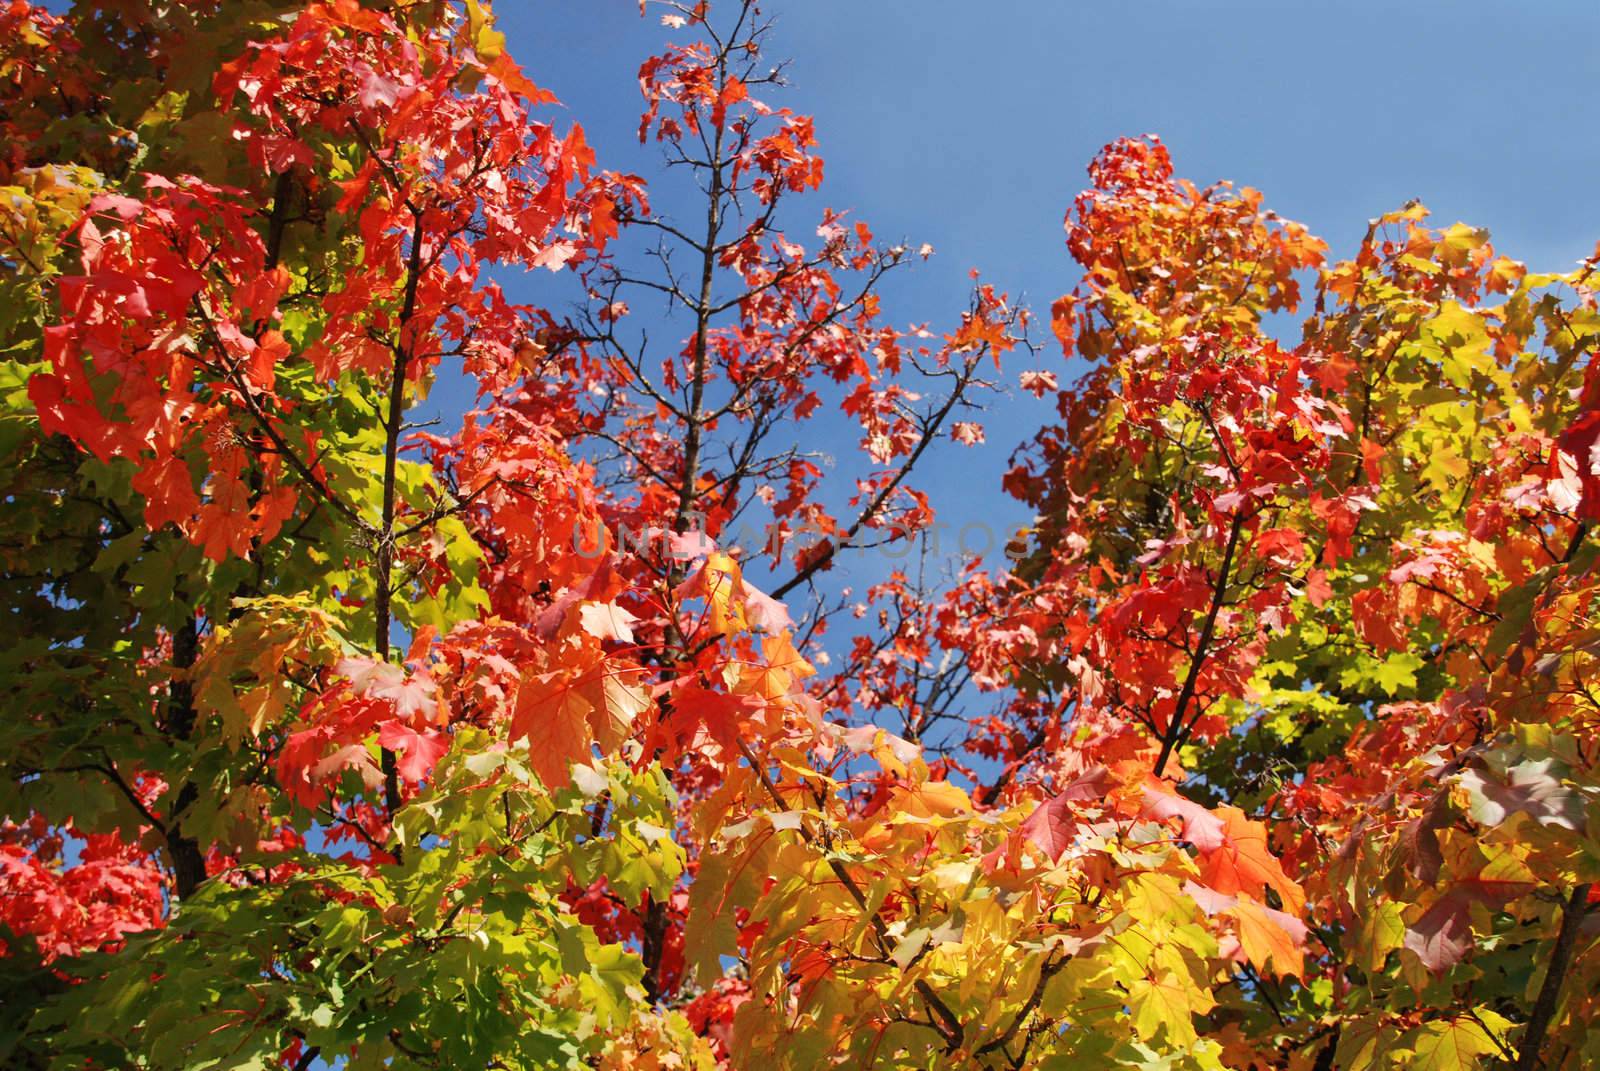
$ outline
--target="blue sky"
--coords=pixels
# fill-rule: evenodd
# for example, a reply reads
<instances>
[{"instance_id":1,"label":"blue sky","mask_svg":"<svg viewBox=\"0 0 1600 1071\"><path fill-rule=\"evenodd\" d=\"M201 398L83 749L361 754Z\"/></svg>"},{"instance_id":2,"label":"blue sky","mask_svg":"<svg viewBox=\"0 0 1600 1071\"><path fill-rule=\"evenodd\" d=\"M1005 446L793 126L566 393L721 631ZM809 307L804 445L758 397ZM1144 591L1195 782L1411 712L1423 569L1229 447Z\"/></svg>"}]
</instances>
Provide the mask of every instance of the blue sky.
<instances>
[{"instance_id":1,"label":"blue sky","mask_svg":"<svg viewBox=\"0 0 1600 1071\"><path fill-rule=\"evenodd\" d=\"M1048 298L1071 281L1058 226L1066 202L1083 184L1085 163L1102 144L1119 135L1156 132L1171 145L1179 170L1201 182L1222 176L1262 188L1281 213L1304 221L1338 248L1358 237L1365 219L1419 196L1441 216L1489 226L1506 252L1541 266L1562 266L1589 250L1600 233L1600 203L1593 191L1600 151L1592 132L1600 64L1600 4L1563 0L1524 5L1461 0L1326 5L1155 0L1134 4L1033 0L978 4L939 0L791 0L767 5L778 21L773 53L792 58L790 105L816 116L829 164L828 199L872 219L880 231L932 241L943 256L916 284L930 312L959 299L971 264ZM638 14L634 0L501 0L499 17L512 49L536 79L560 94L607 161L647 167L652 157L635 146L637 63L670 32Z\"/></svg>"},{"instance_id":2,"label":"blue sky","mask_svg":"<svg viewBox=\"0 0 1600 1071\"><path fill-rule=\"evenodd\" d=\"M1592 250L1600 234L1600 143L1593 134L1600 61L1600 3L1559 0L1527 6L1471 0L1336 4L1155 0L1137 4L1025 0L981 4L936 0L791 0L766 6L779 22L770 43L774 58L791 58L784 104L816 117L828 171L823 194L805 209L848 208L886 237L934 244L938 255L892 282L884 307L891 322L949 324L965 303L971 267L1043 312L1076 278L1062 239L1061 218L1097 148L1117 136L1155 132L1170 145L1179 173L1204 184L1223 177L1264 190L1268 205L1329 240L1335 255L1350 251L1369 218L1420 196L1442 224L1461 220L1490 228L1499 249L1540 269L1563 269ZM536 81L556 92L597 149L602 166L657 175L655 150L637 145L637 64L665 41L685 36L639 14L635 0L501 0L497 14L512 51ZM1048 414L1049 406L1015 392L989 410L989 444L972 452L946 450L926 481L945 520L1022 523L1026 516L997 489L1010 449ZM847 454L849 428L837 422L810 430ZM1052 344L1042 352L1045 367L1062 368ZM1030 363L1022 354L1007 377Z\"/></svg>"}]
</instances>

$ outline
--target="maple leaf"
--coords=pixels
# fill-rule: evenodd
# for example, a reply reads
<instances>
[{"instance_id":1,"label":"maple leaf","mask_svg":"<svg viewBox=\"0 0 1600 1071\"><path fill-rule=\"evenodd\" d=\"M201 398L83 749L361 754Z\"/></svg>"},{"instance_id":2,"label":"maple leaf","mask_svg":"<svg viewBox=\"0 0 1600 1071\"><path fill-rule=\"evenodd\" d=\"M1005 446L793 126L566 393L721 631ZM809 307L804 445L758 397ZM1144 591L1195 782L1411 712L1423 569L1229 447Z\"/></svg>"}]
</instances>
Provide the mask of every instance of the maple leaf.
<instances>
[{"instance_id":1,"label":"maple leaf","mask_svg":"<svg viewBox=\"0 0 1600 1071\"><path fill-rule=\"evenodd\" d=\"M1227 839L1227 827L1224 821L1209 810L1170 791L1163 784L1152 779L1145 784L1142 816L1159 820L1178 817L1183 827L1182 837L1203 853L1214 853L1223 849Z\"/></svg>"},{"instance_id":2,"label":"maple leaf","mask_svg":"<svg viewBox=\"0 0 1600 1071\"><path fill-rule=\"evenodd\" d=\"M1330 391L1341 392L1345 390L1350 376L1357 371L1357 367L1347 354L1337 351L1313 366L1312 375L1320 385Z\"/></svg>"},{"instance_id":3,"label":"maple leaf","mask_svg":"<svg viewBox=\"0 0 1600 1071\"><path fill-rule=\"evenodd\" d=\"M650 708L650 700L646 691L638 684L639 670L620 667L610 667L601 674L591 703L590 726L597 745L603 754L614 752L631 733L638 718Z\"/></svg>"},{"instance_id":4,"label":"maple leaf","mask_svg":"<svg viewBox=\"0 0 1600 1071\"><path fill-rule=\"evenodd\" d=\"M339 660L333 667L335 673L348 679L355 695L368 695L376 688L394 688L404 681L404 672L400 667L388 662L365 657L348 657Z\"/></svg>"},{"instance_id":5,"label":"maple leaf","mask_svg":"<svg viewBox=\"0 0 1600 1071\"><path fill-rule=\"evenodd\" d=\"M1237 931L1243 952L1252 964L1264 970L1271 970L1281 975L1303 975L1302 947L1307 933L1306 925L1292 916L1250 900L1240 900L1230 911L1237 923Z\"/></svg>"},{"instance_id":6,"label":"maple leaf","mask_svg":"<svg viewBox=\"0 0 1600 1071\"><path fill-rule=\"evenodd\" d=\"M1420 1027L1412 1044L1412 1056L1407 1066L1418 1071L1463 1071L1480 1066L1480 1057L1504 1054L1507 1050L1504 1043L1490 1034L1486 1024L1496 1020L1508 1028L1510 1023L1493 1012L1485 1009L1470 1015L1457 1016L1425 1023Z\"/></svg>"},{"instance_id":7,"label":"maple leaf","mask_svg":"<svg viewBox=\"0 0 1600 1071\"><path fill-rule=\"evenodd\" d=\"M1324 606L1334 597L1334 592L1329 582L1326 570L1320 569L1312 569L1306 573L1305 592L1307 597L1318 609Z\"/></svg>"},{"instance_id":8,"label":"maple leaf","mask_svg":"<svg viewBox=\"0 0 1600 1071\"><path fill-rule=\"evenodd\" d=\"M894 811L922 818L946 817L968 812L973 809L971 799L960 787L947 781L931 781L920 784L897 786L891 794L890 808Z\"/></svg>"},{"instance_id":9,"label":"maple leaf","mask_svg":"<svg viewBox=\"0 0 1600 1071\"><path fill-rule=\"evenodd\" d=\"M1443 973L1463 959L1475 944L1471 926L1471 904L1476 903L1499 909L1507 900L1532 889L1531 883L1508 882L1490 877L1486 880L1463 880L1455 883L1412 923L1406 929L1402 945L1416 954L1425 967L1436 974Z\"/></svg>"},{"instance_id":10,"label":"maple leaf","mask_svg":"<svg viewBox=\"0 0 1600 1071\"><path fill-rule=\"evenodd\" d=\"M358 99L363 106L370 109L383 108L393 108L399 100L401 86L394 80L386 77L375 70L369 68L362 73Z\"/></svg>"},{"instance_id":11,"label":"maple leaf","mask_svg":"<svg viewBox=\"0 0 1600 1071\"><path fill-rule=\"evenodd\" d=\"M435 720L438 712L437 687L431 676L424 670L408 676L402 668L390 663L367 658L344 658L334 666L335 672L349 679L356 695L388 700L393 703L396 714L403 720Z\"/></svg>"},{"instance_id":12,"label":"maple leaf","mask_svg":"<svg viewBox=\"0 0 1600 1071\"><path fill-rule=\"evenodd\" d=\"M760 708L760 700L756 697L711 690L694 683L679 681L669 685L663 694L670 696L672 714L657 727L657 734L672 733L677 742L676 750L688 750L695 745L695 739L701 727L727 754L736 752L745 726Z\"/></svg>"},{"instance_id":13,"label":"maple leaf","mask_svg":"<svg viewBox=\"0 0 1600 1071\"><path fill-rule=\"evenodd\" d=\"M601 659L590 664L524 674L510 725L511 739L528 738L531 764L547 788L554 790L570 783L570 764L590 759L592 747L597 745L604 754L615 750L632 730L636 719L650 706L648 694L636 683L640 670Z\"/></svg>"},{"instance_id":14,"label":"maple leaf","mask_svg":"<svg viewBox=\"0 0 1600 1071\"><path fill-rule=\"evenodd\" d=\"M529 80L521 68L512 58L509 52L503 52L493 58L487 68L489 73L507 88L535 104L544 104L555 103L557 99L554 94L538 86Z\"/></svg>"},{"instance_id":15,"label":"maple leaf","mask_svg":"<svg viewBox=\"0 0 1600 1071\"><path fill-rule=\"evenodd\" d=\"M1208 1012L1215 1007L1215 1001L1207 990L1196 987L1193 983L1168 971L1156 976L1135 979L1128 987L1128 1001L1134 1027L1144 1038L1153 1039L1164 1030L1167 1041L1176 1046L1188 1046L1197 1039L1193 1016Z\"/></svg>"},{"instance_id":16,"label":"maple leaf","mask_svg":"<svg viewBox=\"0 0 1600 1071\"><path fill-rule=\"evenodd\" d=\"M380 787L383 782L383 776L367 747L358 743L350 743L337 748L312 764L309 771L311 782L315 784L325 783L346 770L355 770L361 777L363 784L369 791Z\"/></svg>"},{"instance_id":17,"label":"maple leaf","mask_svg":"<svg viewBox=\"0 0 1600 1071\"><path fill-rule=\"evenodd\" d=\"M570 767L573 762L589 760L593 738L589 717L594 706L577 682L565 671L557 670L523 676L509 730L512 739L527 738L530 764L548 790L554 791L570 783Z\"/></svg>"},{"instance_id":18,"label":"maple leaf","mask_svg":"<svg viewBox=\"0 0 1600 1071\"><path fill-rule=\"evenodd\" d=\"M209 482L207 499L199 508L190 534L193 541L202 547L206 556L216 563L224 562L231 556L247 560L251 555L251 542L255 532L251 514L249 488L235 474L215 473Z\"/></svg>"},{"instance_id":19,"label":"maple leaf","mask_svg":"<svg viewBox=\"0 0 1600 1071\"><path fill-rule=\"evenodd\" d=\"M1182 887L1183 893L1192 899L1207 916L1224 914L1232 910L1241 901L1238 896L1225 894L1188 880Z\"/></svg>"},{"instance_id":20,"label":"maple leaf","mask_svg":"<svg viewBox=\"0 0 1600 1071\"><path fill-rule=\"evenodd\" d=\"M1582 820L1582 803L1575 793L1564 784L1555 759L1527 759L1507 768L1503 778L1495 776L1489 769L1469 768L1457 776L1457 783L1468 793L1472 817L1481 824L1493 826L1501 824L1513 813L1527 814L1540 824L1577 831Z\"/></svg>"},{"instance_id":21,"label":"maple leaf","mask_svg":"<svg viewBox=\"0 0 1600 1071\"><path fill-rule=\"evenodd\" d=\"M1383 651L1404 652L1408 646L1408 640L1392 604L1392 594L1389 590L1376 588L1356 593L1351 603L1355 623L1362 639Z\"/></svg>"},{"instance_id":22,"label":"maple leaf","mask_svg":"<svg viewBox=\"0 0 1600 1071\"><path fill-rule=\"evenodd\" d=\"M951 428L951 435L954 440L965 445L976 445L984 442L984 430L981 424L970 422L954 422Z\"/></svg>"},{"instance_id":23,"label":"maple leaf","mask_svg":"<svg viewBox=\"0 0 1600 1071\"><path fill-rule=\"evenodd\" d=\"M1017 828L1016 837L1036 847L1053 862L1070 846L1078 827L1077 815L1079 803L1104 798L1112 784L1109 772L1104 766L1096 766L1078 777L1059 794L1039 805Z\"/></svg>"},{"instance_id":24,"label":"maple leaf","mask_svg":"<svg viewBox=\"0 0 1600 1071\"><path fill-rule=\"evenodd\" d=\"M379 731L379 740L382 746L399 753L397 768L400 775L410 781L419 783L427 779L433 768L450 747L450 737L447 733L431 730L418 731L402 720L383 723Z\"/></svg>"},{"instance_id":25,"label":"maple leaf","mask_svg":"<svg viewBox=\"0 0 1600 1071\"><path fill-rule=\"evenodd\" d=\"M171 455L141 469L133 475L132 486L146 497L145 520L150 529L158 529L169 522L184 527L199 509L200 499L193 486L193 480L186 460L176 455ZM35 376L30 383L30 391L43 377Z\"/></svg>"},{"instance_id":26,"label":"maple leaf","mask_svg":"<svg viewBox=\"0 0 1600 1071\"><path fill-rule=\"evenodd\" d=\"M1266 826L1249 818L1238 808L1226 806L1217 809L1215 815L1221 819L1221 842L1215 849L1201 852L1201 882L1223 893L1247 893L1259 899L1264 889L1271 888L1277 893L1286 911L1292 915L1299 915L1305 907L1305 894L1301 887L1287 876L1268 847Z\"/></svg>"},{"instance_id":27,"label":"maple leaf","mask_svg":"<svg viewBox=\"0 0 1600 1071\"><path fill-rule=\"evenodd\" d=\"M635 636L630 626L638 620L632 613L612 603L585 602L580 605L579 614L582 630L600 639L632 644Z\"/></svg>"},{"instance_id":28,"label":"maple leaf","mask_svg":"<svg viewBox=\"0 0 1600 1071\"><path fill-rule=\"evenodd\" d=\"M689 598L697 597L705 599L708 607L708 625L712 632L719 635L730 635L748 628L741 593L744 585L739 565L731 556L721 551L714 551L708 555L703 565L687 579L680 589L680 594Z\"/></svg>"},{"instance_id":29,"label":"maple leaf","mask_svg":"<svg viewBox=\"0 0 1600 1071\"><path fill-rule=\"evenodd\" d=\"M606 555L601 557L594 569L560 594L552 603L534 618L534 628L540 639L549 640L555 637L565 621L571 607L585 601L608 602L621 590L621 581L612 567L611 557Z\"/></svg>"},{"instance_id":30,"label":"maple leaf","mask_svg":"<svg viewBox=\"0 0 1600 1071\"><path fill-rule=\"evenodd\" d=\"M903 774L906 766L922 754L921 748L916 744L886 730L879 726L869 724L846 728L837 726L839 740L855 754L872 754L886 767L897 764L901 769L892 772Z\"/></svg>"},{"instance_id":31,"label":"maple leaf","mask_svg":"<svg viewBox=\"0 0 1600 1071\"><path fill-rule=\"evenodd\" d=\"M1042 398L1047 393L1058 390L1058 384L1054 373L1046 371L1025 371L1020 374L1020 382L1022 389L1032 394L1037 398Z\"/></svg>"},{"instance_id":32,"label":"maple leaf","mask_svg":"<svg viewBox=\"0 0 1600 1071\"><path fill-rule=\"evenodd\" d=\"M746 616L753 629L770 634L782 633L792 628L793 624L785 604L766 595L745 580L742 587L743 601Z\"/></svg>"},{"instance_id":33,"label":"maple leaf","mask_svg":"<svg viewBox=\"0 0 1600 1071\"><path fill-rule=\"evenodd\" d=\"M761 645L766 664L762 666L748 666L740 683L754 693L770 700L777 700L791 693L798 681L815 674L815 668L794 647L788 632L779 632L763 637Z\"/></svg>"}]
</instances>

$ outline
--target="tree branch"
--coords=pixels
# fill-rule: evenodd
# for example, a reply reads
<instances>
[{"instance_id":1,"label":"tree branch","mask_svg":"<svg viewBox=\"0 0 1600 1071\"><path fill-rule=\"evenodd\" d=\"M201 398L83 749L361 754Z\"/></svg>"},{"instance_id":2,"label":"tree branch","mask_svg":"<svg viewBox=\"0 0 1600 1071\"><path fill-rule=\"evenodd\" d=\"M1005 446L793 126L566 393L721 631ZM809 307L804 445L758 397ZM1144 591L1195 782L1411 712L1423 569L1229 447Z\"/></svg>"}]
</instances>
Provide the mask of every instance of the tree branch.
<instances>
[{"instance_id":1,"label":"tree branch","mask_svg":"<svg viewBox=\"0 0 1600 1071\"><path fill-rule=\"evenodd\" d=\"M1514 1071L1534 1071L1540 1065L1540 1051L1558 1005L1561 989L1570 965L1581 922L1586 913L1590 884L1584 883L1574 887L1562 909L1560 926L1550 957L1545 977L1522 1038Z\"/></svg>"},{"instance_id":2,"label":"tree branch","mask_svg":"<svg viewBox=\"0 0 1600 1071\"><path fill-rule=\"evenodd\" d=\"M1224 603L1227 585L1244 520L1243 512L1236 512L1233 517L1228 538L1213 594L1213 598L1202 628L1201 635L1187 675L1162 741L1162 749L1153 770L1155 776L1160 777L1166 763L1185 733L1184 718L1195 693L1199 674L1214 636L1216 620Z\"/></svg>"}]
</instances>

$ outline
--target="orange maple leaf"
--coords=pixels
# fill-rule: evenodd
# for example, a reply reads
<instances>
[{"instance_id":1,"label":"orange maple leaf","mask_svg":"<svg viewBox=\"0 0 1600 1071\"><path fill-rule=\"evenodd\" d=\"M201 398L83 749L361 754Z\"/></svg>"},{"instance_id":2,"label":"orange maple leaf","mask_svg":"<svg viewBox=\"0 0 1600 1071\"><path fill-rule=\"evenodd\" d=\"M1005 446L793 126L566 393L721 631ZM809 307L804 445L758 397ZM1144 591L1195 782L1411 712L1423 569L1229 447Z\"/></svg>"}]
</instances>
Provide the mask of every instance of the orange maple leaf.
<instances>
[{"instance_id":1,"label":"orange maple leaf","mask_svg":"<svg viewBox=\"0 0 1600 1071\"><path fill-rule=\"evenodd\" d=\"M1202 853L1201 866L1203 883L1222 893L1244 893L1261 900L1266 887L1277 892L1285 911L1292 915L1299 915L1305 907L1305 895L1300 886L1288 877L1268 847L1266 827L1235 807L1223 806L1213 812L1223 823L1222 843L1216 850Z\"/></svg>"}]
</instances>

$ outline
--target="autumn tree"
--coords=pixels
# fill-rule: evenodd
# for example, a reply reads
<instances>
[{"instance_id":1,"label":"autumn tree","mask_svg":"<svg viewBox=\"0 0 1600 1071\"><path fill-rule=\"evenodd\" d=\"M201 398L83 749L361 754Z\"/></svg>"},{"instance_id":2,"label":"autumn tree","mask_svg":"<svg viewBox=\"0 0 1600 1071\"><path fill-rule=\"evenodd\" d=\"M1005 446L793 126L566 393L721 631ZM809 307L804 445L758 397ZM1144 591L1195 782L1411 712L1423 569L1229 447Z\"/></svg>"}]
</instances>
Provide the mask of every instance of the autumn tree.
<instances>
[{"instance_id":1,"label":"autumn tree","mask_svg":"<svg viewBox=\"0 0 1600 1071\"><path fill-rule=\"evenodd\" d=\"M5 1058L16 1066L687 1067L1582 1067L1591 1061L1596 806L1589 527L1600 511L1593 271L1535 276L1465 226L1431 230L1419 206L1377 219L1347 263L1248 190L1182 183L1154 138L1108 145L1066 222L1082 281L1050 315L1076 379L1029 352L1026 314L986 284L944 324L895 326L879 284L929 255L826 206L814 124L791 110L756 2L661 6L667 49L642 63L640 137L664 154L659 177L609 172L510 57L483 2L81 1L65 16L16 0L0 16L4 607L10 619L0 892ZM935 519L925 460L984 438L975 413L1004 375L1058 406L1005 481L1038 516L1001 563L889 570L852 598L835 583L861 545L911 546ZM423 419L439 382L470 390L471 413ZM808 431L824 409L860 425L845 445ZM1267 330L1310 302L1299 340Z\"/></svg>"},{"instance_id":2,"label":"autumn tree","mask_svg":"<svg viewBox=\"0 0 1600 1071\"><path fill-rule=\"evenodd\" d=\"M1031 552L1009 575L977 578L951 601L952 634L991 680L1036 699L1025 725L1002 725L977 742L1005 763L999 800L1043 793L1052 855L1093 843L1059 832L1085 768L1161 791L1180 787L1196 804L1146 804L1146 817L1178 814L1203 876L1153 912L1175 923L1219 922L1224 965L1182 979L1189 1003L1161 1006L1168 1038L1194 1030L1225 1067L1580 1067L1592 1059L1593 851L1596 776L1586 654L1593 581L1595 260L1568 274L1536 274L1493 251L1484 232L1459 224L1435 230L1417 203L1372 221L1351 261L1326 261L1324 243L1266 210L1257 191L1179 181L1160 141L1150 138L1108 145L1067 220L1067 241L1084 281L1053 307L1054 333L1090 370L1057 396L1059 414L1020 455L1007 486L1038 512ZM1305 290L1312 306L1299 340L1274 339L1265 317L1301 307ZM1113 854L1098 875L1114 889L1138 878ZM1231 887L1237 879L1265 894L1254 907Z\"/></svg>"},{"instance_id":3,"label":"autumn tree","mask_svg":"<svg viewBox=\"0 0 1600 1071\"><path fill-rule=\"evenodd\" d=\"M168 1065L337 1059L359 1035L362 1059L541 1063L596 1051L631 1031L632 958L574 919L545 878L499 876L478 857L569 873L545 848L578 848L582 873L619 854L556 827L570 804L538 787L526 750L504 750L514 681L538 677L530 617L508 627L494 616L464 512L478 503L533 516L593 508L582 473L561 449L563 399L507 392L532 324L484 273L490 265L558 268L601 248L590 210L608 187L576 129L562 133L531 111L551 99L519 73L480 6L81 4L65 19L19 3L6 12L8 255L20 312L11 330L8 605L23 642L8 651L7 687L22 717L8 721L6 944L61 996L37 1013L18 1051L35 1059ZM457 464L437 468L414 459L410 414L445 361L479 380L487 403L456 440ZM567 589L574 556L553 523L505 553L553 559L534 584ZM663 785L622 772L631 804L614 818L619 837L638 820L670 824ZM681 863L670 847L627 855L616 881L670 885ZM689 1037L682 1019L651 1021L644 1031ZM113 999L127 1015L85 1015ZM64 837L83 843L64 867Z\"/></svg>"},{"instance_id":4,"label":"autumn tree","mask_svg":"<svg viewBox=\"0 0 1600 1071\"><path fill-rule=\"evenodd\" d=\"M658 684L655 726L642 744L660 760L686 806L766 748L749 734L762 705L785 697L814 670L790 641L815 646L843 605L818 594L817 578L863 547L910 542L934 519L928 495L916 487L914 469L941 438L959 440L972 423L958 419L975 406L1014 340L1015 313L993 289L980 285L947 336L886 324L877 294L882 278L930 252L877 241L866 223L802 200L821 186L824 168L811 119L762 99L783 91L782 72L763 52L771 24L756 4L744 2L719 19L673 6L666 25L703 34L706 40L646 59L639 72L645 105L639 139L660 145L664 173L654 192L688 208L673 216L653 207L642 185L623 182L611 209L623 236L584 276L587 300L573 320L548 326L533 344L537 359L604 387L586 392L582 427L568 441L596 464L602 526L576 541L617 548L623 624L616 632ZM650 997L671 996L682 982L686 898L624 903L602 885L583 892L586 909L641 945ZM860 424L859 465L824 458L806 445L805 423L834 406ZM771 712L766 727L805 746L821 726L812 712ZM658 355L649 350L651 328L663 317L683 335ZM813 593L810 611L794 623L779 598L797 590ZM850 488L843 515L829 509L829 482ZM678 832L695 865L703 844L688 824ZM744 571L770 577L770 597L750 585ZM593 820L601 829L608 802L601 800ZM825 481L824 461L840 465L838 474Z\"/></svg>"}]
</instances>

